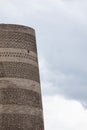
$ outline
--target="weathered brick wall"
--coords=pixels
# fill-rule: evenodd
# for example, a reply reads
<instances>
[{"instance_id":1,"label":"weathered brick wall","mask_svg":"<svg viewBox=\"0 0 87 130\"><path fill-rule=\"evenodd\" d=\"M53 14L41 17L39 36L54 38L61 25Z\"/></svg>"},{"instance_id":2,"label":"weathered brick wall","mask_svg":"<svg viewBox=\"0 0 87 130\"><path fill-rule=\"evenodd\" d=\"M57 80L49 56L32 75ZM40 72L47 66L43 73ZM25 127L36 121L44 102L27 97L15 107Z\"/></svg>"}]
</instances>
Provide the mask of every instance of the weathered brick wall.
<instances>
[{"instance_id":1,"label":"weathered brick wall","mask_svg":"<svg viewBox=\"0 0 87 130\"><path fill-rule=\"evenodd\" d=\"M42 108L41 93L39 75L38 65L37 54L36 44L35 33L33 29L25 26L18 25L4 24L0 24L0 130L44 130L43 121L43 113Z\"/></svg>"},{"instance_id":2,"label":"weathered brick wall","mask_svg":"<svg viewBox=\"0 0 87 130\"><path fill-rule=\"evenodd\" d=\"M36 51L35 36L31 35L27 33L19 32L9 31L11 32L5 31L0 31L0 39L1 39L0 43L0 47L4 48L2 47L9 48L17 48L29 50L28 49L31 51L36 52Z\"/></svg>"}]
</instances>

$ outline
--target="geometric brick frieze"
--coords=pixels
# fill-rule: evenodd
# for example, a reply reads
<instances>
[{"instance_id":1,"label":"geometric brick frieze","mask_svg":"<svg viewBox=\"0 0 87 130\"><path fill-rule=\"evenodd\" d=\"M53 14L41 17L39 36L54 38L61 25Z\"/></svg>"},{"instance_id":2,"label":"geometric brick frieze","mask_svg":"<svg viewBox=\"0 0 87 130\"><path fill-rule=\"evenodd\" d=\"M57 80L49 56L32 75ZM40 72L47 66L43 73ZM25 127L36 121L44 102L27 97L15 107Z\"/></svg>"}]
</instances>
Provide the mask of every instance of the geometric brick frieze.
<instances>
[{"instance_id":1,"label":"geometric brick frieze","mask_svg":"<svg viewBox=\"0 0 87 130\"><path fill-rule=\"evenodd\" d=\"M32 65L38 67L38 63L32 59L30 57L29 59L18 57L11 57L10 55L8 56L4 56L6 57L0 56L0 62L18 62L27 63Z\"/></svg>"},{"instance_id":2,"label":"geometric brick frieze","mask_svg":"<svg viewBox=\"0 0 87 130\"><path fill-rule=\"evenodd\" d=\"M35 52L36 53L37 52L36 48L36 44L34 43L36 43L35 36L31 35L27 33L11 32L4 31L0 31L0 48L17 48L24 49Z\"/></svg>"},{"instance_id":3,"label":"geometric brick frieze","mask_svg":"<svg viewBox=\"0 0 87 130\"><path fill-rule=\"evenodd\" d=\"M28 105L34 107L42 109L40 108L42 108L41 101L41 95L38 93L31 90L22 89L18 88L3 88L1 89L0 90L0 104L4 105L8 104L15 105L13 104L22 105Z\"/></svg>"},{"instance_id":4,"label":"geometric brick frieze","mask_svg":"<svg viewBox=\"0 0 87 130\"><path fill-rule=\"evenodd\" d=\"M19 49L7 48L0 48L0 60L1 62L5 61L9 62L7 61L11 62L9 61L14 62L19 62L28 63L38 67L38 62L36 53L35 53L31 51L29 51L29 52L23 49Z\"/></svg>"},{"instance_id":5,"label":"geometric brick frieze","mask_svg":"<svg viewBox=\"0 0 87 130\"><path fill-rule=\"evenodd\" d=\"M0 52L0 59L1 61L4 57L5 59L5 60L10 57L14 58L18 58L16 59L20 58L19 61L22 59L25 60L23 59L28 59L33 61L36 62L37 62L37 58L31 55L30 54L30 53L16 52L10 52L9 48L7 53L4 48L2 52ZM1 60L1 58L2 58L2 59Z\"/></svg>"},{"instance_id":6,"label":"geometric brick frieze","mask_svg":"<svg viewBox=\"0 0 87 130\"><path fill-rule=\"evenodd\" d=\"M44 130L43 122L43 118L42 118L38 116L25 114L8 114L2 113L4 114L0 114L0 120L1 118L0 125L0 130Z\"/></svg>"},{"instance_id":7,"label":"geometric brick frieze","mask_svg":"<svg viewBox=\"0 0 87 130\"><path fill-rule=\"evenodd\" d=\"M24 25L6 24L0 24L0 130L44 130L43 115L43 111L41 93L39 70L37 52L35 30L29 27L23 26Z\"/></svg>"},{"instance_id":8,"label":"geometric brick frieze","mask_svg":"<svg viewBox=\"0 0 87 130\"><path fill-rule=\"evenodd\" d=\"M35 36L35 30L33 28L22 25L12 24L0 24L0 29L1 31L5 31L9 32L7 31L11 32L15 31L13 32L18 32L27 33L32 35Z\"/></svg>"},{"instance_id":9,"label":"geometric brick frieze","mask_svg":"<svg viewBox=\"0 0 87 130\"><path fill-rule=\"evenodd\" d=\"M0 78L7 77L16 78L20 78L29 79L39 82L39 74L38 67L32 66L34 65L19 62L0 62Z\"/></svg>"},{"instance_id":10,"label":"geometric brick frieze","mask_svg":"<svg viewBox=\"0 0 87 130\"><path fill-rule=\"evenodd\" d=\"M0 115L1 113L10 114L24 114L35 115L41 117L43 117L42 110L42 109L37 108L29 106L30 105L14 105L16 104L12 105L14 104L10 105L12 104L4 105L0 104Z\"/></svg>"},{"instance_id":11,"label":"geometric brick frieze","mask_svg":"<svg viewBox=\"0 0 87 130\"><path fill-rule=\"evenodd\" d=\"M0 89L5 88L18 88L22 89L31 90L40 94L41 94L41 92L40 83L32 80L20 78L0 78Z\"/></svg>"}]
</instances>

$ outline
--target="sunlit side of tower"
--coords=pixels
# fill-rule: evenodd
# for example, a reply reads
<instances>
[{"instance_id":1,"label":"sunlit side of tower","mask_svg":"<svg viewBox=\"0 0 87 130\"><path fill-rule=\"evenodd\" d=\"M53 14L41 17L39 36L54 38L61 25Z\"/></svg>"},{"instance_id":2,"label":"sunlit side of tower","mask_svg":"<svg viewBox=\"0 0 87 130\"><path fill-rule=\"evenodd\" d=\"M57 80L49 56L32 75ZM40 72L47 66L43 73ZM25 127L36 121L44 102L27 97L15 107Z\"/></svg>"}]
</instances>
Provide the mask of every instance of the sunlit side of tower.
<instances>
[{"instance_id":1,"label":"sunlit side of tower","mask_svg":"<svg viewBox=\"0 0 87 130\"><path fill-rule=\"evenodd\" d=\"M43 114L42 105L41 94L40 83L39 74L38 63L37 54L36 43L35 32L32 28L20 25L4 24L0 24L0 130L44 130L43 119Z\"/></svg>"}]
</instances>

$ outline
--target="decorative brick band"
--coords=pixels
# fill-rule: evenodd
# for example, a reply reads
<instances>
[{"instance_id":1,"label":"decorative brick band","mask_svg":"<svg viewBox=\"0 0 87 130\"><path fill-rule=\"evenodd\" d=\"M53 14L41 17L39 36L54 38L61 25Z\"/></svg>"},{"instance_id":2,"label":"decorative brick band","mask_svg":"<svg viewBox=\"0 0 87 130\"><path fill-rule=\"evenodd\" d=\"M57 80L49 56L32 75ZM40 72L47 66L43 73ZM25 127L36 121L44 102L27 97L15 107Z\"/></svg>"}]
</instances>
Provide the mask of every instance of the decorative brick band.
<instances>
[{"instance_id":1,"label":"decorative brick band","mask_svg":"<svg viewBox=\"0 0 87 130\"><path fill-rule=\"evenodd\" d=\"M0 90L0 104L4 105L9 104L25 105L28 105L33 107L42 108L41 101L41 95L38 93L31 90L22 89L18 88L3 88L1 89Z\"/></svg>"},{"instance_id":2,"label":"decorative brick band","mask_svg":"<svg viewBox=\"0 0 87 130\"><path fill-rule=\"evenodd\" d=\"M12 31L17 32L21 32L30 34L34 36L35 36L35 30L33 28L22 25L12 24L0 24L0 31L10 31L11 32Z\"/></svg>"},{"instance_id":3,"label":"decorative brick band","mask_svg":"<svg viewBox=\"0 0 87 130\"><path fill-rule=\"evenodd\" d=\"M6 77L17 78L21 78L33 80L39 82L39 74L38 67L33 66L30 64L23 63L19 62L0 62L0 78Z\"/></svg>"},{"instance_id":4,"label":"decorative brick band","mask_svg":"<svg viewBox=\"0 0 87 130\"><path fill-rule=\"evenodd\" d=\"M31 35L27 33L17 32L2 31L0 31L0 48L17 48L24 49L35 52L36 53L37 52L36 47L36 41L35 36Z\"/></svg>"},{"instance_id":5,"label":"decorative brick band","mask_svg":"<svg viewBox=\"0 0 87 130\"><path fill-rule=\"evenodd\" d=\"M19 52L8 52L2 51L4 52L0 52L0 57L15 57L20 58L29 59L34 61L37 62L37 58L32 56L27 53L23 54L25 53Z\"/></svg>"},{"instance_id":6,"label":"decorative brick band","mask_svg":"<svg viewBox=\"0 0 87 130\"><path fill-rule=\"evenodd\" d=\"M31 90L36 92L40 94L41 94L41 92L40 83L37 82L32 80L26 79L22 79L24 78L20 79L22 78L0 78L0 89L5 88L17 88Z\"/></svg>"},{"instance_id":7,"label":"decorative brick band","mask_svg":"<svg viewBox=\"0 0 87 130\"><path fill-rule=\"evenodd\" d=\"M42 103L41 96L40 81L39 76L39 72L37 54L35 32L32 28L20 25L8 24L0 24L0 130L44 130L43 115Z\"/></svg>"},{"instance_id":8,"label":"decorative brick band","mask_svg":"<svg viewBox=\"0 0 87 130\"><path fill-rule=\"evenodd\" d=\"M11 104L7 105L4 105L0 104L0 114L4 114L2 113L9 114L24 114L33 115L41 117L43 117L42 110L43 109L39 109L34 107L31 107L28 105L23 106L25 105L16 105L12 104L11 106Z\"/></svg>"},{"instance_id":9,"label":"decorative brick band","mask_svg":"<svg viewBox=\"0 0 87 130\"><path fill-rule=\"evenodd\" d=\"M12 53L8 52L0 52L0 62L20 62L30 64L34 66L38 67L38 63L36 57L32 57L30 54L27 58L27 55L22 53L19 53L15 52L17 53L13 52L14 53L10 52ZM25 59L25 57L26 57L26 58Z\"/></svg>"},{"instance_id":10,"label":"decorative brick band","mask_svg":"<svg viewBox=\"0 0 87 130\"><path fill-rule=\"evenodd\" d=\"M42 118L38 116L34 116L25 114L1 114L0 117L0 130L44 130L43 121L43 119Z\"/></svg>"}]
</instances>

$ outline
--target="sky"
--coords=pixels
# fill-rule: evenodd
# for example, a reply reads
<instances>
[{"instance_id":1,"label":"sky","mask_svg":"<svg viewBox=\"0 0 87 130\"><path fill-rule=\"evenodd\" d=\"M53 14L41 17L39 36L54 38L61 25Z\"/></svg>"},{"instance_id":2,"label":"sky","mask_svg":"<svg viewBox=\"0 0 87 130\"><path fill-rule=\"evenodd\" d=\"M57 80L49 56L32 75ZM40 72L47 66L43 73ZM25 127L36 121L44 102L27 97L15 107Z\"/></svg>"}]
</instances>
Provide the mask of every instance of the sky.
<instances>
[{"instance_id":1,"label":"sky","mask_svg":"<svg viewBox=\"0 0 87 130\"><path fill-rule=\"evenodd\" d=\"M43 0L45 1L39 0L4 0L0 0L0 23L7 23L20 24L32 27L36 30L36 34L38 54L40 72L41 84L42 94L43 106L44 122L45 130L87 130L87 60L86 62L87 56L87 0Z\"/></svg>"}]
</instances>

